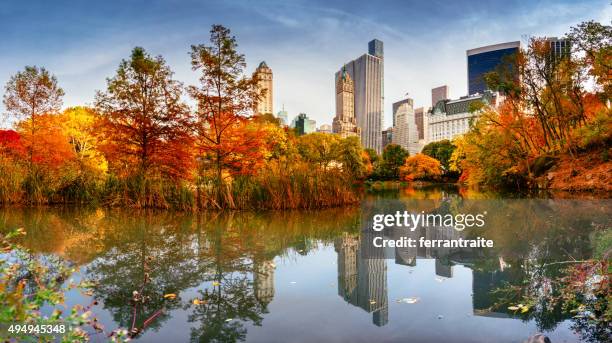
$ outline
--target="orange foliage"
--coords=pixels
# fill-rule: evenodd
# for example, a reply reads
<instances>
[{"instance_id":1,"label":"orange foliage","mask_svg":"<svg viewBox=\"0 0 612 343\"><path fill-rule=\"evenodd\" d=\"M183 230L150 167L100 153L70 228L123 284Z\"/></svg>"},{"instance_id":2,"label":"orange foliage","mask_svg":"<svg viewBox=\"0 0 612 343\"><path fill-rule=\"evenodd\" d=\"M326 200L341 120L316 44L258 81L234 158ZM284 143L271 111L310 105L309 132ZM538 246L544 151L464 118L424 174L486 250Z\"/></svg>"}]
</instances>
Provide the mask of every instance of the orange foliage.
<instances>
[{"instance_id":1,"label":"orange foliage","mask_svg":"<svg viewBox=\"0 0 612 343\"><path fill-rule=\"evenodd\" d=\"M74 161L75 155L69 140L65 135L62 129L62 121L60 116L49 114L35 116L34 124L29 120L23 121L18 124L18 131L22 139L23 145L28 153L28 157L34 165L50 169L56 169L70 162Z\"/></svg>"},{"instance_id":2,"label":"orange foliage","mask_svg":"<svg viewBox=\"0 0 612 343\"><path fill-rule=\"evenodd\" d=\"M442 174L441 165L439 161L426 155L420 153L413 156L406 158L404 165L400 169L400 178L401 180L410 182L415 180L430 179L438 179Z\"/></svg>"}]
</instances>

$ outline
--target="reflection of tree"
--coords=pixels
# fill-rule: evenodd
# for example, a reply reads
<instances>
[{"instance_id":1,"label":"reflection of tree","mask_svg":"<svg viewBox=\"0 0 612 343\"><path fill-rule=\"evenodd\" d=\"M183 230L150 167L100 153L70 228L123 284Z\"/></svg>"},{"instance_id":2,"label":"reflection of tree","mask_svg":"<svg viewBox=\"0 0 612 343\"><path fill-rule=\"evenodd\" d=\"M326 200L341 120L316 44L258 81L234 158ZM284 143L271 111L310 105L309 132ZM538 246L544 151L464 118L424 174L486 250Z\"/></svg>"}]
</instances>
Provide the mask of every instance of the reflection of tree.
<instances>
[{"instance_id":1,"label":"reflection of tree","mask_svg":"<svg viewBox=\"0 0 612 343\"><path fill-rule=\"evenodd\" d=\"M93 290L96 298L102 300L105 308L111 312L115 321L122 327L133 328L143 328L146 320L148 327L159 328L162 322L169 317L166 311L180 307L179 299L164 299L164 294L178 293L184 289L198 285L203 278L201 269L187 232L181 230L183 223L171 218L177 218L169 215L163 216L144 213L135 217L124 215L111 217L101 225L113 226L104 242L106 252L100 255L86 270L95 285Z\"/></svg>"},{"instance_id":2,"label":"reflection of tree","mask_svg":"<svg viewBox=\"0 0 612 343\"><path fill-rule=\"evenodd\" d=\"M200 328L192 328L191 335L191 342L233 342L245 340L247 331L242 322L250 321L257 325L261 325L264 306L256 299L252 282L246 273L236 272L220 272L217 276L219 281L214 281L213 287L199 291L199 299L202 303L198 305L192 303L193 312L189 315L189 321L200 323Z\"/></svg>"}]
</instances>

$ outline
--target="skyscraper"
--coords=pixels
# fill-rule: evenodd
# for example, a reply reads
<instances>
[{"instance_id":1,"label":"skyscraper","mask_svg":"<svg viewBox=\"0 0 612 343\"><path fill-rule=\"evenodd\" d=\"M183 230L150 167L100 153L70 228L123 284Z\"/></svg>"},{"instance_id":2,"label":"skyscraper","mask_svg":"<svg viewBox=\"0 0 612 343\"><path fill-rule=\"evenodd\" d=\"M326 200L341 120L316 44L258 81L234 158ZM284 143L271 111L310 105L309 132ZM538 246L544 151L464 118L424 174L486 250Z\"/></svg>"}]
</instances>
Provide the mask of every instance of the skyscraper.
<instances>
[{"instance_id":1,"label":"skyscraper","mask_svg":"<svg viewBox=\"0 0 612 343\"><path fill-rule=\"evenodd\" d=\"M354 109L357 125L361 131L361 141L364 147L373 149L380 153L382 152L382 134L384 93L383 84L384 67L383 60L383 42L375 39L369 42L368 47L368 52L356 59L345 64L336 74L336 83L341 78L344 72L348 73L354 84Z\"/></svg>"},{"instance_id":2,"label":"skyscraper","mask_svg":"<svg viewBox=\"0 0 612 343\"><path fill-rule=\"evenodd\" d=\"M393 115L394 121L393 136L393 144L396 144L409 151L410 155L413 155L420 152L418 139L418 132L415 117L415 112L413 108L413 99L407 97L406 99L393 103Z\"/></svg>"},{"instance_id":3,"label":"skyscraper","mask_svg":"<svg viewBox=\"0 0 612 343\"><path fill-rule=\"evenodd\" d=\"M415 120L417 128L418 136L419 141L424 139L424 117L425 115L428 111L428 109L424 107L420 107L415 109Z\"/></svg>"},{"instance_id":4,"label":"skyscraper","mask_svg":"<svg viewBox=\"0 0 612 343\"><path fill-rule=\"evenodd\" d=\"M286 126L289 124L288 121L288 115L287 111L284 110L284 106L283 105L283 109L277 113L277 116L276 116L279 121L281 126Z\"/></svg>"},{"instance_id":5,"label":"skyscraper","mask_svg":"<svg viewBox=\"0 0 612 343\"><path fill-rule=\"evenodd\" d=\"M468 95L479 93L483 93L487 88L484 76L486 73L494 71L499 67L508 68L510 72L513 67L514 59L520 48L520 41L503 43L471 49L466 52L467 58L468 80ZM435 102L432 106L436 106Z\"/></svg>"},{"instance_id":6,"label":"skyscraper","mask_svg":"<svg viewBox=\"0 0 612 343\"><path fill-rule=\"evenodd\" d=\"M337 79L336 86L336 114L333 123L333 132L340 135L343 138L354 135L359 136L360 134L360 130L357 126L354 110L354 84L352 79L345 69L344 67L341 76Z\"/></svg>"},{"instance_id":7,"label":"skyscraper","mask_svg":"<svg viewBox=\"0 0 612 343\"><path fill-rule=\"evenodd\" d=\"M432 92L432 101L431 106L434 107L438 101L448 99L449 97L448 88L447 84L442 86L438 87L432 89L431 94Z\"/></svg>"},{"instance_id":8,"label":"skyscraper","mask_svg":"<svg viewBox=\"0 0 612 343\"><path fill-rule=\"evenodd\" d=\"M259 65L255 71L253 75L258 78L257 87L259 91L265 90L265 94L262 98L255 102L255 109L254 107L255 114L273 113L273 76L271 68L268 67L264 60Z\"/></svg>"},{"instance_id":9,"label":"skyscraper","mask_svg":"<svg viewBox=\"0 0 612 343\"><path fill-rule=\"evenodd\" d=\"M298 135L302 135L315 132L316 128L316 121L308 118L308 116L304 113L300 113L294 120L292 124L292 125L296 130Z\"/></svg>"}]
</instances>

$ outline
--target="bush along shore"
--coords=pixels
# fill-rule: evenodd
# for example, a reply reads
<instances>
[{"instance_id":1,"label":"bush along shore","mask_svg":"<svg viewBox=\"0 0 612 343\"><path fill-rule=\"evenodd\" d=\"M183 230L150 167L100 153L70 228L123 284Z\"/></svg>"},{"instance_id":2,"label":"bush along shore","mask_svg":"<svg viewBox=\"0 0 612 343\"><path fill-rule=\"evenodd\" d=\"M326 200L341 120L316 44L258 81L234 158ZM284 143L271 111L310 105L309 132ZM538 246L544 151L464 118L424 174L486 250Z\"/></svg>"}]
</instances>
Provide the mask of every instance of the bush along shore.
<instances>
[{"instance_id":1,"label":"bush along shore","mask_svg":"<svg viewBox=\"0 0 612 343\"><path fill-rule=\"evenodd\" d=\"M283 125L270 113L254 113L253 108L267 91L259 89L257 76L245 76L245 57L237 52L237 42L226 27L216 25L211 28L210 44L192 45L190 53L192 66L200 81L198 85L186 86L173 78L173 72L161 56L151 56L141 47L134 48L130 56L119 64L116 74L107 79L106 89L97 92L94 106L61 109L64 93L56 77L44 68L29 66L12 76L7 82L3 99L9 122L14 122L14 130L0 130L0 204L86 204L148 208L170 208L186 210L213 209L273 209L318 208L351 204L360 200L354 185L365 177L368 160L357 137L341 138L335 135L313 134L302 135ZM189 106L182 100L189 96L195 105Z\"/></svg>"}]
</instances>

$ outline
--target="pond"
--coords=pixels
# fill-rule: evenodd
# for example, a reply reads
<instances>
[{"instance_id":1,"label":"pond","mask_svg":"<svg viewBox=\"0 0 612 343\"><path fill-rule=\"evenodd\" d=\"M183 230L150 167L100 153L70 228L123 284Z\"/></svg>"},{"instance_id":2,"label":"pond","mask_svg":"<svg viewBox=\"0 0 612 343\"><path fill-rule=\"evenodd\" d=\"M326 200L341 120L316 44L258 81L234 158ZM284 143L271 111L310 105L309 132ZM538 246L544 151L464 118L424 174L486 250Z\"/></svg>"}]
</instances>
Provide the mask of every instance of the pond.
<instances>
[{"instance_id":1,"label":"pond","mask_svg":"<svg viewBox=\"0 0 612 343\"><path fill-rule=\"evenodd\" d=\"M547 277L556 273L564 266L558 262L589 259L599 250L596 233L611 228L612 201L604 199L563 199L512 197L479 193L448 187L434 187L425 189L410 188L369 193L358 206L312 211L269 212L227 212L194 214L112 209L5 209L0 211L0 231L24 226L27 232L20 243L42 256L58 255L78 267L72 279L92 281L94 285L90 293L72 291L67 294L66 305L97 303L91 309L106 329L139 327L144 329L136 340L146 342L224 341L271 342L492 342L522 342L537 332L543 332L554 342L598 341L596 337L570 314L536 305L527 314L509 310L502 288L528 284L535 295L548 290ZM453 226L421 227L405 233L414 238L456 239L481 237L494 242L493 248L409 247L377 248L372 243L374 214L393 214L397 211L443 214L485 214L485 226L458 230ZM380 233L381 237L396 238L403 233L396 227L389 227ZM134 290L147 300L134 305Z\"/></svg>"}]
</instances>

